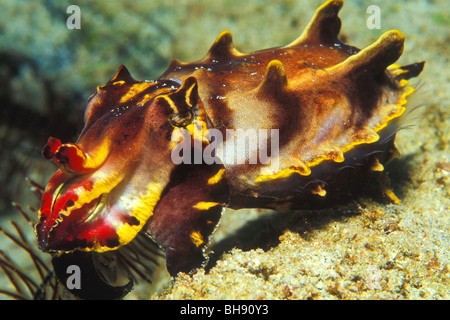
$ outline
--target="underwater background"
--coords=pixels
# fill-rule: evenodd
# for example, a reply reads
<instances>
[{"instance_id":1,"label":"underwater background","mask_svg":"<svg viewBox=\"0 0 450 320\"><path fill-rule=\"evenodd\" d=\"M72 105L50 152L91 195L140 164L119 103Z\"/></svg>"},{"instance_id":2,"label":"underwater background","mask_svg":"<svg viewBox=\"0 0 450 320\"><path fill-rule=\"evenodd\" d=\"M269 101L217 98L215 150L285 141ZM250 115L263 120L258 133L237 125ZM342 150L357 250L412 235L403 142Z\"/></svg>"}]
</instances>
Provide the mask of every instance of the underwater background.
<instances>
[{"instance_id":1,"label":"underwater background","mask_svg":"<svg viewBox=\"0 0 450 320\"><path fill-rule=\"evenodd\" d=\"M210 265L192 276L182 274L167 286L167 275L162 275L156 289L142 286L126 298L158 299L450 299L450 213L450 133L449 82L450 2L446 0L427 1L423 0L399 1L347 0L339 14L342 20L341 37L350 44L362 48L372 43L385 31L399 28L406 36L405 50L398 64L427 61L421 77L424 107L411 122L409 128L398 133L396 145L403 155L386 166L394 190L402 204L386 206L364 198L345 208L303 212L274 212L254 210L226 211L213 238ZM75 141L83 126L83 115L88 97L113 76L120 64L125 64L136 80L157 79L173 59L192 61L202 59L220 32L230 29L236 46L242 53L288 44L300 34L315 10L323 1L302 0L252 1L223 0L207 1L190 0L164 1L135 0L131 1L24 1L0 0L0 226L11 231L9 220L20 220L17 210L11 205L12 200L22 205L39 206L25 177L44 185L57 168L41 157L41 150L50 136L58 137L62 142ZM22 266L25 272L33 272L33 265L19 247L0 234L0 249ZM381 29L369 29L366 24L369 5L377 5L381 10ZM68 29L66 23L70 15L66 9L71 5L78 5L81 11L81 29ZM32 229L24 223L22 227L31 245L35 241ZM11 288L8 279L0 269L0 288Z\"/></svg>"}]
</instances>

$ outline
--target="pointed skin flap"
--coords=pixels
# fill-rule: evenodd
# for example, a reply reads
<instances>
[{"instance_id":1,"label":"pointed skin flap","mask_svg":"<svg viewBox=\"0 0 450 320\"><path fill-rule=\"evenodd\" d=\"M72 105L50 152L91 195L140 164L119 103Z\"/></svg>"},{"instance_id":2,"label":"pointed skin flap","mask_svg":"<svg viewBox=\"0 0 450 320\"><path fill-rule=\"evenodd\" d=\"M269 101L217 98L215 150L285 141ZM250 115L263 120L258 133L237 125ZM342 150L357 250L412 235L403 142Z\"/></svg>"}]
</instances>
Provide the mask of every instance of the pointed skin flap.
<instances>
[{"instance_id":1,"label":"pointed skin flap","mask_svg":"<svg viewBox=\"0 0 450 320\"><path fill-rule=\"evenodd\" d=\"M234 47L232 39L232 35L229 31L225 30L225 31L221 32L214 43L211 47L207 55L203 61L210 61L214 59L218 60L219 59L229 59L240 55L240 52Z\"/></svg>"},{"instance_id":2,"label":"pointed skin flap","mask_svg":"<svg viewBox=\"0 0 450 320\"><path fill-rule=\"evenodd\" d=\"M122 81L128 82L133 83L131 82L136 82L136 80L132 78L132 77L128 69L122 64L121 64L117 71L115 75L109 82Z\"/></svg>"},{"instance_id":3,"label":"pointed skin flap","mask_svg":"<svg viewBox=\"0 0 450 320\"><path fill-rule=\"evenodd\" d=\"M329 0L317 9L301 36L289 45L289 47L299 46L307 43L310 44L314 43L329 44L339 43L338 36L341 25L341 21L338 14L343 5L343 0Z\"/></svg>"},{"instance_id":4,"label":"pointed skin flap","mask_svg":"<svg viewBox=\"0 0 450 320\"><path fill-rule=\"evenodd\" d=\"M424 61L421 62L412 64L404 66L395 65L389 66L390 76L397 81L403 80L407 80L414 77L417 77L423 70L425 63Z\"/></svg>"},{"instance_id":5,"label":"pointed skin flap","mask_svg":"<svg viewBox=\"0 0 450 320\"><path fill-rule=\"evenodd\" d=\"M385 71L387 67L399 59L403 51L405 38L401 32L397 30L392 30L384 33L376 42L362 50L358 53L352 56L351 56L341 63L337 65L327 69L328 72L349 74L363 71L369 74L371 73L375 75Z\"/></svg>"},{"instance_id":6,"label":"pointed skin flap","mask_svg":"<svg viewBox=\"0 0 450 320\"><path fill-rule=\"evenodd\" d=\"M269 63L266 69L264 79L258 87L257 90L261 95L274 94L279 94L287 85L287 79L285 70L282 63L278 60L273 60L269 62Z\"/></svg>"},{"instance_id":7,"label":"pointed skin flap","mask_svg":"<svg viewBox=\"0 0 450 320\"><path fill-rule=\"evenodd\" d=\"M92 95L88 100L89 102L86 108L85 115L85 127L88 127L100 117L111 109L120 99L120 97L125 95L133 85L141 83L133 78L127 68L123 65L121 65L114 76L107 82L104 85L97 87L97 92Z\"/></svg>"}]
</instances>

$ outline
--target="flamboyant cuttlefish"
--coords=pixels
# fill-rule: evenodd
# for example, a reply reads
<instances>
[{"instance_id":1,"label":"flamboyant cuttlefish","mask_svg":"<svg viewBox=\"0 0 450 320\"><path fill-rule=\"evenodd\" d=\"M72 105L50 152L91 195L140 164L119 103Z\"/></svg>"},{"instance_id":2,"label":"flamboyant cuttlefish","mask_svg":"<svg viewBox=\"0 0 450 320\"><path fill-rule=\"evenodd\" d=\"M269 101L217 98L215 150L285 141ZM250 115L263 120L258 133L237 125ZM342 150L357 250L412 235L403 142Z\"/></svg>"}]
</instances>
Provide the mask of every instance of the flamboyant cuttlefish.
<instances>
[{"instance_id":1,"label":"flamboyant cuttlefish","mask_svg":"<svg viewBox=\"0 0 450 320\"><path fill-rule=\"evenodd\" d=\"M48 183L42 200L36 232L40 249L53 255L53 264L63 284L67 265L78 264L88 275L89 293L72 289L79 297L121 297L130 290L131 282L127 268L123 268L123 250L129 248L144 255L154 241L165 252L168 270L173 277L180 271L187 272L202 266L204 249L219 221L223 207L234 208L312 209L328 207L353 199L365 189L368 179L382 174L383 164L396 154L394 139L407 107L407 98L414 90L407 79L420 75L424 62L401 67L393 64L402 54L405 37L397 30L386 32L374 43L362 50L342 43L338 38L341 22L338 13L344 2L331 0L319 7L301 36L288 45L245 54L235 50L230 32L221 33L203 60L191 63L172 62L166 72L156 81L136 81L122 65L115 76L90 97L85 114L85 125L76 143L63 143L51 137L43 151L44 158L53 160L59 169ZM397 202L395 195L385 187L379 192L388 201ZM235 141L243 136L246 142L240 148ZM249 143L255 136L258 143Z\"/></svg>"}]
</instances>

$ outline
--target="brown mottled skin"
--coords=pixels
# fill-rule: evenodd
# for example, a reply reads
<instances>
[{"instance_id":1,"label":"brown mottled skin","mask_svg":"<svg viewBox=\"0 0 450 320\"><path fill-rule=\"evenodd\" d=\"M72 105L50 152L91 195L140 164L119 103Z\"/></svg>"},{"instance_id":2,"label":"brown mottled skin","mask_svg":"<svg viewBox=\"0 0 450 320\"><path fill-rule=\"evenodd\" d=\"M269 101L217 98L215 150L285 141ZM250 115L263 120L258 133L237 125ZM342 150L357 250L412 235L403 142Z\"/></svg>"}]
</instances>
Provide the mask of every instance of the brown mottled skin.
<instances>
[{"instance_id":1,"label":"brown mottled skin","mask_svg":"<svg viewBox=\"0 0 450 320\"><path fill-rule=\"evenodd\" d=\"M279 129L281 168L295 167L297 162L316 158L323 155L325 149L342 147L341 140L358 132L365 136L364 127L372 119L379 116L373 112L385 103L381 100L386 96L391 96L390 103L395 103L397 97L402 91L397 82L388 77L386 68L399 58L403 50L404 37L397 31L385 33L375 46L365 50L350 64L348 58L361 51L357 48L342 44L337 38L341 24L337 13L342 5L342 1L328 1L316 14L316 23L311 23L302 36L288 46L264 50L248 54L240 54L233 46L230 33L225 32L221 34L203 60L192 63L184 63L174 60L160 79L178 78L182 80L193 75L199 83L199 94L214 128L223 129ZM336 176L329 180L328 175L334 176L337 171L307 177L293 176L283 180L266 183L252 184L261 168L257 165L231 166L227 167L227 175L230 182L232 194L230 206L237 209L242 207L295 208L325 207L337 203L343 194L336 189L325 199L298 191L299 187L315 180L325 180L328 185L337 180L337 186L332 185L327 188L340 189L346 194L353 190L340 187L340 181L347 183ZM363 172L358 172L353 183L356 191ZM268 69L268 64L275 59L282 62ZM392 150L392 145L380 146L382 151ZM347 166L348 161L339 166Z\"/></svg>"},{"instance_id":2,"label":"brown mottled skin","mask_svg":"<svg viewBox=\"0 0 450 320\"><path fill-rule=\"evenodd\" d=\"M402 67L393 64L403 53L404 37L399 31L387 31L373 44L362 50L341 43L338 38L341 23L338 14L343 2L329 0L319 8L300 37L287 46L243 54L234 49L229 31L221 33L204 59L194 63L184 63L174 60L157 82L135 81L124 66L120 67L116 75L90 98L85 115L85 126L76 144L60 142L52 138L44 149L44 156L57 164L59 169L46 188L36 228L40 249L55 254L54 263L60 270L65 254L77 255L77 251L113 253L132 244L137 235L146 234L166 252L168 270L174 276L181 271L188 272L202 265L204 250L220 218L222 207L292 209L324 208L346 202L364 192L377 190L382 199L392 202L399 201L391 191L377 183L385 162L396 154L394 139L406 107L406 98L413 90L406 80L419 74L424 64L420 63ZM263 164L237 164L226 161L214 164L175 164L171 159L171 152L179 146L189 145L193 154L210 146L213 140L196 136L202 125L207 129L217 129L224 134L224 146L232 142L226 135L228 129L279 129L279 166L275 169ZM270 137L266 145L259 145L254 149L235 151L248 160L251 153L272 152ZM80 260L91 261L97 253L88 259L80 252ZM179 138L188 133L188 140Z\"/></svg>"}]
</instances>

